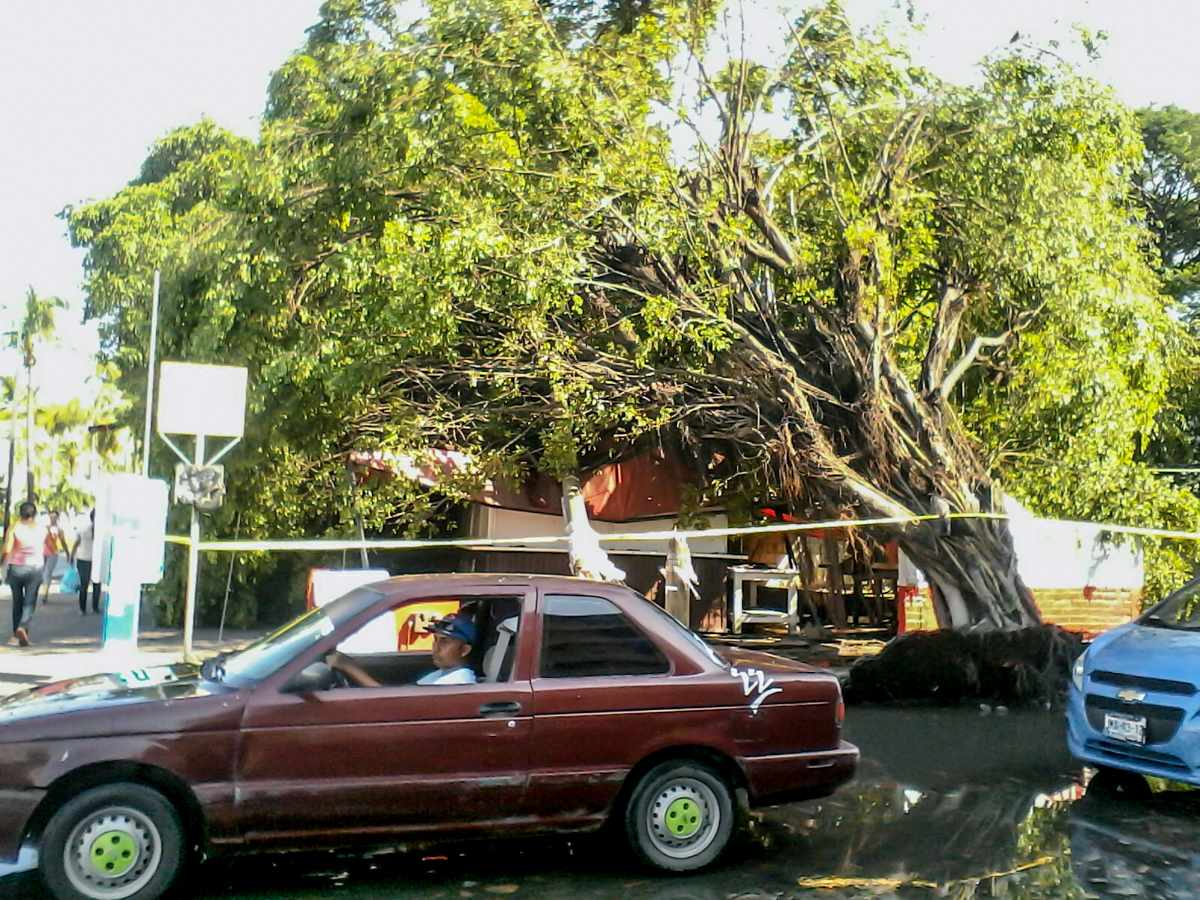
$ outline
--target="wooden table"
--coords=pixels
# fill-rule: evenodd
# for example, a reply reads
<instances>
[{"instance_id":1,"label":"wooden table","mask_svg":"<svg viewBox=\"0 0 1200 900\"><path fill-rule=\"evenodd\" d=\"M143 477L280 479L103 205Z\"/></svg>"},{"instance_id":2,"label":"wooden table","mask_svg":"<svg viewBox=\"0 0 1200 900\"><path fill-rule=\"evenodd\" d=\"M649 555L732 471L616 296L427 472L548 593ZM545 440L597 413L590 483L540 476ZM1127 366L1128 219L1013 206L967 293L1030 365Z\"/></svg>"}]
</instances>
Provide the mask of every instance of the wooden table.
<instances>
[{"instance_id":1,"label":"wooden table","mask_svg":"<svg viewBox=\"0 0 1200 900\"><path fill-rule=\"evenodd\" d=\"M800 572L793 569L769 569L734 566L728 569L732 582L731 631L740 635L743 624L765 622L787 624L789 634L796 634L799 623L799 592L798 587ZM757 607L757 590L759 585L778 580L786 581L787 597L787 611ZM749 585L749 602L745 603L744 588Z\"/></svg>"}]
</instances>

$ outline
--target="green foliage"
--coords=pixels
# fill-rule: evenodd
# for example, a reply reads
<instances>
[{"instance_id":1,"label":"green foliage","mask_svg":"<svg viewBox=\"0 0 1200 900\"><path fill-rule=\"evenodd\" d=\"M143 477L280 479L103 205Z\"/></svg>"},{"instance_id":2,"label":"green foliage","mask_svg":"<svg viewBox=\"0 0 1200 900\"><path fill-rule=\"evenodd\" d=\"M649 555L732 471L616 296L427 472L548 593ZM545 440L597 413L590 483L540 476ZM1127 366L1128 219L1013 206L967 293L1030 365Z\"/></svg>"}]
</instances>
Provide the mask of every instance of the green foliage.
<instances>
[{"instance_id":1,"label":"green foliage","mask_svg":"<svg viewBox=\"0 0 1200 900\"><path fill-rule=\"evenodd\" d=\"M1196 330L1195 305L1200 287L1200 114L1169 106L1161 109L1144 109L1137 112L1146 148L1143 161L1135 179L1145 211L1146 224L1153 237L1164 288L1181 303L1193 336ZM1194 347L1189 346L1187 356L1175 370L1168 396L1169 407L1160 415L1157 429L1147 435L1142 456L1149 464L1175 469L1195 467L1200 460L1200 391ZM1159 599L1194 571L1194 562L1200 555L1194 546L1187 544L1175 547L1167 559L1173 563L1154 582L1147 600ZM1200 485L1195 474L1163 474L1194 494ZM1200 523L1188 504L1188 514L1175 516L1176 528L1194 530Z\"/></svg>"},{"instance_id":2,"label":"green foliage","mask_svg":"<svg viewBox=\"0 0 1200 900\"><path fill-rule=\"evenodd\" d=\"M160 357L248 366L251 386L247 439L228 459L229 505L206 522L206 533L231 537L236 509L243 537L352 533L343 466L347 451L455 446L480 459L479 476L536 468L559 476L631 445L677 440L693 449L724 440L712 483L730 495L824 489L820 506L856 477L909 504L921 490L902 486L900 454L937 484L936 448L959 438L953 411L934 415L949 438L887 432L888 406L870 395L872 357L890 360L937 405L942 390L991 465L1034 510L1161 524L1194 514L1190 497L1148 476L1138 454L1161 426L1167 391L1189 350L1151 271L1128 186L1142 153L1134 118L1107 91L1038 55L1016 51L988 62L981 86L940 85L880 36L857 34L834 3L797 20L787 60L778 71L752 60L722 66L698 87L725 119L720 147L700 143L682 170L667 123L699 66L717 9L706 4L431 0L422 20L405 28L385 2L330 0L306 43L272 78L260 140L243 141L204 121L165 136L124 191L69 214L72 241L87 251L88 315L100 319L105 350L129 396L143 396L151 270L164 270ZM364 515L372 532L415 536L446 528L464 485L436 495L397 480L363 489ZM807 422L778 412L771 372L744 363L749 342L801 348L786 361L834 400ZM247 620L276 561L250 556L238 566L235 608ZM814 349L835 321L830 347L870 333L874 344L827 363ZM788 126L769 133L754 123L769 106ZM224 588L222 565L211 581L201 594L215 604ZM743 417L722 431L710 427L716 413ZM962 294L949 323L947 286ZM976 335L989 341L977 358L967 355ZM831 478L813 461L826 445ZM157 474L168 474L167 454L155 454ZM703 128L684 107L681 127ZM805 470L804 490L783 476Z\"/></svg>"},{"instance_id":3,"label":"green foliage","mask_svg":"<svg viewBox=\"0 0 1200 900\"><path fill-rule=\"evenodd\" d=\"M1166 289L1180 301L1194 301L1200 288L1200 114L1172 106L1159 109L1142 109L1137 112L1145 144L1144 161L1137 174L1137 182L1147 213L1147 223L1153 234Z\"/></svg>"}]
</instances>

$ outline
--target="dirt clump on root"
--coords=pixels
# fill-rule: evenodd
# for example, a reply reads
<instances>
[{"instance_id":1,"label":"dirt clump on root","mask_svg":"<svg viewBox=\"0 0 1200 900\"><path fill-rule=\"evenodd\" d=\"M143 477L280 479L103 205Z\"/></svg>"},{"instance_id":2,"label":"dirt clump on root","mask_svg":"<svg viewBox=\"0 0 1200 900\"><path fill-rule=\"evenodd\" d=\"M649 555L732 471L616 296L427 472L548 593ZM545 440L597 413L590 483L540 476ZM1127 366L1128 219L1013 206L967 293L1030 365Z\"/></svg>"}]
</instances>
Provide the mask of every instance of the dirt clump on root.
<instances>
[{"instance_id":1,"label":"dirt clump on root","mask_svg":"<svg viewBox=\"0 0 1200 900\"><path fill-rule=\"evenodd\" d=\"M843 691L847 703L884 703L924 702L951 706L977 701L1016 706L1062 702L1065 697L1072 665L1083 649L1082 636L1049 624L1009 630L974 632L947 629L901 635L893 639L877 656L860 659L851 667Z\"/></svg>"}]
</instances>

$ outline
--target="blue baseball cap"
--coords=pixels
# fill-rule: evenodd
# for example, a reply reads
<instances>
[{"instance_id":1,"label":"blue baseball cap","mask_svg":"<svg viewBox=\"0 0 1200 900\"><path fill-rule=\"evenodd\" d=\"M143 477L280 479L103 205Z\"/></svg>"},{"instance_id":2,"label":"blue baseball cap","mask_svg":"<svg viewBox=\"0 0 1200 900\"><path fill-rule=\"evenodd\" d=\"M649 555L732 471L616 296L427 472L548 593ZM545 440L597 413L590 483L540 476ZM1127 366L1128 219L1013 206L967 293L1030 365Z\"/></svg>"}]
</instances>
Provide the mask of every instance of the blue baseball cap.
<instances>
[{"instance_id":1,"label":"blue baseball cap","mask_svg":"<svg viewBox=\"0 0 1200 900\"><path fill-rule=\"evenodd\" d=\"M460 614L450 614L431 624L427 630L431 633L436 633L474 645L476 638L476 631L474 623Z\"/></svg>"}]
</instances>

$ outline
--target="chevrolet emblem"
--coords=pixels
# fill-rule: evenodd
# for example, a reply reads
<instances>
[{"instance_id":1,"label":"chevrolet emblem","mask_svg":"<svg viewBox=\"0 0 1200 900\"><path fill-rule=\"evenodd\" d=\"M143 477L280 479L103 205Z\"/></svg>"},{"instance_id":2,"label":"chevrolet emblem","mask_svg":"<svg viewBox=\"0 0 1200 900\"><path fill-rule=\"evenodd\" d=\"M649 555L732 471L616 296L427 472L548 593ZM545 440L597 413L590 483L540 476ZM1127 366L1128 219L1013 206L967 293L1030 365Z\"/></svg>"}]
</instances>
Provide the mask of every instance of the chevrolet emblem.
<instances>
[{"instance_id":1,"label":"chevrolet emblem","mask_svg":"<svg viewBox=\"0 0 1200 900\"><path fill-rule=\"evenodd\" d=\"M1145 700L1146 694L1142 692L1132 689L1125 689L1117 692L1117 697L1123 701L1132 702L1139 702Z\"/></svg>"}]
</instances>

